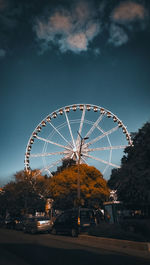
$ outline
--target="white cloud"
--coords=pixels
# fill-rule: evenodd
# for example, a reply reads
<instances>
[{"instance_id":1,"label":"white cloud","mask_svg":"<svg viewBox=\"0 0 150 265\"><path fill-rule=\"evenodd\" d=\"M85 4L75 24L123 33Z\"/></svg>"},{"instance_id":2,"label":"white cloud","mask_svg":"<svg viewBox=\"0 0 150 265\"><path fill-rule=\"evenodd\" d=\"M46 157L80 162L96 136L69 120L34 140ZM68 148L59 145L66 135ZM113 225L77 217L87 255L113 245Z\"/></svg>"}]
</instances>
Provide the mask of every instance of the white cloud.
<instances>
[{"instance_id":1,"label":"white cloud","mask_svg":"<svg viewBox=\"0 0 150 265\"><path fill-rule=\"evenodd\" d=\"M109 43L117 47L127 43L129 41L129 37L128 33L134 31L141 30L145 29L148 15L147 11L143 5L131 0L127 1L122 1L111 11L110 20L106 20L106 12L105 8L109 5L103 0L97 9L92 3L94 2L86 0L77 0L72 2L70 9L59 8L59 9L52 10L50 14L46 17L38 18L34 27L35 32L41 48L41 54L46 50L51 49L52 45L57 45L60 51L64 53L70 51L77 53L84 52L90 50L90 45L96 36L102 34L103 30L108 30L109 34L108 43ZM94 49L100 50L100 47L93 47L92 51L96 54ZM102 22L106 21L106 23Z\"/></svg>"},{"instance_id":2,"label":"white cloud","mask_svg":"<svg viewBox=\"0 0 150 265\"><path fill-rule=\"evenodd\" d=\"M69 50L73 52L78 53L82 51L87 51L90 41L92 41L96 35L100 34L100 23L95 20L96 11L88 2L82 1L83 2L78 2L72 6L70 10L63 9L55 11L45 20L38 19L34 27L38 40L42 40L42 45L41 47L43 52L50 47L51 43L58 45L60 51L65 52Z\"/></svg>"},{"instance_id":3,"label":"white cloud","mask_svg":"<svg viewBox=\"0 0 150 265\"><path fill-rule=\"evenodd\" d=\"M85 33L87 37L88 40L92 40L94 37L100 33L100 22L98 23L99 22L96 23L92 21L92 22L87 24L87 29L86 27Z\"/></svg>"},{"instance_id":4,"label":"white cloud","mask_svg":"<svg viewBox=\"0 0 150 265\"><path fill-rule=\"evenodd\" d=\"M72 29L72 24L71 19L67 13L67 12L58 11L53 14L53 15L49 17L47 22L39 20L38 20L36 25L35 28L37 36L40 39L42 39L46 41L52 41L54 40L56 35L61 34L59 35L65 36L69 34L69 33Z\"/></svg>"},{"instance_id":5,"label":"white cloud","mask_svg":"<svg viewBox=\"0 0 150 265\"><path fill-rule=\"evenodd\" d=\"M88 41L86 37L85 33L76 33L78 34L70 35L67 39L68 48L73 51L86 51L87 49Z\"/></svg>"},{"instance_id":6,"label":"white cloud","mask_svg":"<svg viewBox=\"0 0 150 265\"><path fill-rule=\"evenodd\" d=\"M109 32L110 36L108 42L113 44L114 46L118 47L128 42L128 36L124 30L124 29L117 25L112 23L110 26Z\"/></svg>"},{"instance_id":7,"label":"white cloud","mask_svg":"<svg viewBox=\"0 0 150 265\"><path fill-rule=\"evenodd\" d=\"M135 2L129 1L124 1L126 2L122 2L118 7L116 7L112 13L112 17L113 21L118 22L123 24L126 23L131 22L137 20L144 20L147 14L147 13L143 5L139 4Z\"/></svg>"},{"instance_id":8,"label":"white cloud","mask_svg":"<svg viewBox=\"0 0 150 265\"><path fill-rule=\"evenodd\" d=\"M72 22L70 17L68 13L66 12L64 12L64 14L60 12L56 12L54 15L49 18L48 25L49 29L51 29L55 35L55 33L59 33L66 34L72 30Z\"/></svg>"},{"instance_id":9,"label":"white cloud","mask_svg":"<svg viewBox=\"0 0 150 265\"><path fill-rule=\"evenodd\" d=\"M122 2L112 11L111 16L111 21L109 31L110 36L108 42L111 43L115 46L120 46L128 42L129 38L128 32L143 30L145 29L147 22L147 18L148 14L147 11L143 5L135 2L136 1L125 1L123 2Z\"/></svg>"}]
</instances>

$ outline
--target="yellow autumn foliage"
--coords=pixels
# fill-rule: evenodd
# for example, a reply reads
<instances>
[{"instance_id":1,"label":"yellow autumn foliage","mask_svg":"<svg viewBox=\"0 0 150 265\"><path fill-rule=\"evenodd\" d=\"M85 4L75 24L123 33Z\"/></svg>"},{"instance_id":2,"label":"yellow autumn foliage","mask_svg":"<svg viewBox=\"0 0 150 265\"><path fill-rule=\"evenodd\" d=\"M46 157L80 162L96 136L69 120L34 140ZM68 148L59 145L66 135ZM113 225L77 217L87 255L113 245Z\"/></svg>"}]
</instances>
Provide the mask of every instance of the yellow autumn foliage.
<instances>
[{"instance_id":1,"label":"yellow autumn foliage","mask_svg":"<svg viewBox=\"0 0 150 265\"><path fill-rule=\"evenodd\" d=\"M82 197L85 201L97 199L97 200L102 201L106 200L109 196L109 189L107 186L107 182L103 177L100 171L95 168L96 167L85 165L87 164L81 164L79 167L80 185L81 199ZM55 201L64 199L69 200L73 202L77 196L77 187L78 171L78 167L79 166L75 165L68 168L67 168L53 176L50 180L50 192Z\"/></svg>"}]
</instances>

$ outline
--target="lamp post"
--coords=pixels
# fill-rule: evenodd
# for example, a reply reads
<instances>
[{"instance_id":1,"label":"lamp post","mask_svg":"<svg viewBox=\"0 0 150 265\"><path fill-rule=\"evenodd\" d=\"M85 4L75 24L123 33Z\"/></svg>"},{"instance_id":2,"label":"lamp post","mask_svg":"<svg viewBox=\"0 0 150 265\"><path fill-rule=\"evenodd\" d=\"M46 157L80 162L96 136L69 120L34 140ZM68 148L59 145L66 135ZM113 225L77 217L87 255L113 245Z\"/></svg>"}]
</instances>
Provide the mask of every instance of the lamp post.
<instances>
[{"instance_id":1,"label":"lamp post","mask_svg":"<svg viewBox=\"0 0 150 265\"><path fill-rule=\"evenodd\" d=\"M81 158L81 154L83 142L89 138L90 137L84 137L84 138L79 134L81 133L77 132L80 138L80 144L78 156L78 171L77 186L77 199L79 204L80 202L80 198L81 198L80 194L81 196L80 191L80 174L79 167Z\"/></svg>"}]
</instances>

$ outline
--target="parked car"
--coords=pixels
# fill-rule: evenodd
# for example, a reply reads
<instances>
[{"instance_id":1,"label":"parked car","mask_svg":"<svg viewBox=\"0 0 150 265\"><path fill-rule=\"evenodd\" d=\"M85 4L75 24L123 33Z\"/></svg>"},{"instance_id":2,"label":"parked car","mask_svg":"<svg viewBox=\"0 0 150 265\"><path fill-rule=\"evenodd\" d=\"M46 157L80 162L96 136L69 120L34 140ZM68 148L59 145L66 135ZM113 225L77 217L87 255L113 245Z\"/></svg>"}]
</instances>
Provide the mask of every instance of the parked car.
<instances>
[{"instance_id":1,"label":"parked car","mask_svg":"<svg viewBox=\"0 0 150 265\"><path fill-rule=\"evenodd\" d=\"M4 223L4 227L10 229L14 229L15 227L15 223L16 225L15 220L17 218L13 217L7 217L6 219L5 217Z\"/></svg>"},{"instance_id":2,"label":"parked car","mask_svg":"<svg viewBox=\"0 0 150 265\"><path fill-rule=\"evenodd\" d=\"M21 217L19 217L15 219L15 230L19 230L23 231L24 230L24 226L28 218L23 216Z\"/></svg>"},{"instance_id":3,"label":"parked car","mask_svg":"<svg viewBox=\"0 0 150 265\"><path fill-rule=\"evenodd\" d=\"M72 235L72 237L77 237L79 233L83 231L87 231L89 227L97 225L96 224L95 212L91 209L84 208L80 208L78 209L73 209L65 211L61 215L57 217L53 225L51 232L52 234L63 233Z\"/></svg>"},{"instance_id":4,"label":"parked car","mask_svg":"<svg viewBox=\"0 0 150 265\"><path fill-rule=\"evenodd\" d=\"M23 226L23 230L25 233L29 233L34 234L40 232L50 232L52 227L53 222L51 220L49 217L41 216L43 217L35 217L27 218L24 222Z\"/></svg>"}]
</instances>

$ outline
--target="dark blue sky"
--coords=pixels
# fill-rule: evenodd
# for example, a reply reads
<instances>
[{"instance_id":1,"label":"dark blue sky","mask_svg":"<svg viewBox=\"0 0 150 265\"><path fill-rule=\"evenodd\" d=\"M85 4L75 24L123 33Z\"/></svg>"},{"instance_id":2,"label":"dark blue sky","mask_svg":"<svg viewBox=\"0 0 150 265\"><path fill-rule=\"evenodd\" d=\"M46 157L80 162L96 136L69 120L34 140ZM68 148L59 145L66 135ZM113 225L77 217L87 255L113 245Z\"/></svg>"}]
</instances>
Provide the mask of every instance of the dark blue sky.
<instances>
[{"instance_id":1,"label":"dark blue sky","mask_svg":"<svg viewBox=\"0 0 150 265\"><path fill-rule=\"evenodd\" d=\"M0 183L6 183L15 172L24 169L24 156L27 143L32 132L39 122L48 114L61 107L76 103L89 103L104 107L117 115L127 127L129 132L137 131L146 122L150 120L150 38L149 1L62 1L35 1L0 0L0 56L1 126L0 134L1 138Z\"/></svg>"}]
</instances>

